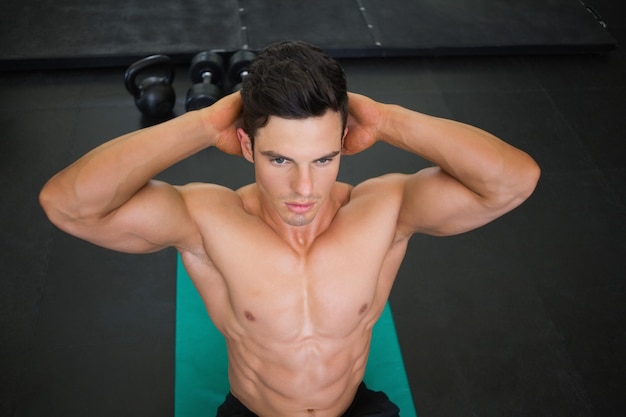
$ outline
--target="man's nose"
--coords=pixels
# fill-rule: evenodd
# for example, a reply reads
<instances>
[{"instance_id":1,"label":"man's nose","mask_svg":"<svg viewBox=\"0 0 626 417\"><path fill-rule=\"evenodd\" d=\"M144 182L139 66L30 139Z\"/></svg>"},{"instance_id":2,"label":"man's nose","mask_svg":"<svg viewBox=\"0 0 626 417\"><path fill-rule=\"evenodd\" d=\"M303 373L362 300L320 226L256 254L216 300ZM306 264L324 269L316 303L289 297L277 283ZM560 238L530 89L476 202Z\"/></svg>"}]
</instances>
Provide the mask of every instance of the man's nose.
<instances>
[{"instance_id":1,"label":"man's nose","mask_svg":"<svg viewBox=\"0 0 626 417\"><path fill-rule=\"evenodd\" d=\"M311 173L310 167L300 167L297 171L294 181L293 187L295 191L299 194L303 196L307 196L312 194L313 188L313 179Z\"/></svg>"}]
</instances>

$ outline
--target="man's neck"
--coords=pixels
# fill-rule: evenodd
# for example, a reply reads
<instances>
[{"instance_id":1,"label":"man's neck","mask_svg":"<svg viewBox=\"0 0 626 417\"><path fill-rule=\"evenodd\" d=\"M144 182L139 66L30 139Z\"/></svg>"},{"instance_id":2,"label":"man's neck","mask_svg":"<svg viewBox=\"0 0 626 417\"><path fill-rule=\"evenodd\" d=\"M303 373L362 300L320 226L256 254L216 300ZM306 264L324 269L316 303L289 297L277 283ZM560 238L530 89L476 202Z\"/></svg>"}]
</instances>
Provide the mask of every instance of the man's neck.
<instances>
[{"instance_id":1,"label":"man's neck","mask_svg":"<svg viewBox=\"0 0 626 417\"><path fill-rule=\"evenodd\" d=\"M334 190L328 198L324 200L318 212L311 222L306 225L296 226L285 223L269 205L264 205L262 199L259 195L259 205L258 216L284 241L298 254L306 254L317 239L321 235L330 227L339 209L349 201L349 194L351 187L346 184L337 183Z\"/></svg>"},{"instance_id":2,"label":"man's neck","mask_svg":"<svg viewBox=\"0 0 626 417\"><path fill-rule=\"evenodd\" d=\"M317 238L327 230L331 224L337 211L341 207L334 200L326 200L313 220L306 225L296 226L285 223L272 209L265 206L261 203L261 209L258 216L284 241L297 253L302 254L307 253Z\"/></svg>"}]
</instances>

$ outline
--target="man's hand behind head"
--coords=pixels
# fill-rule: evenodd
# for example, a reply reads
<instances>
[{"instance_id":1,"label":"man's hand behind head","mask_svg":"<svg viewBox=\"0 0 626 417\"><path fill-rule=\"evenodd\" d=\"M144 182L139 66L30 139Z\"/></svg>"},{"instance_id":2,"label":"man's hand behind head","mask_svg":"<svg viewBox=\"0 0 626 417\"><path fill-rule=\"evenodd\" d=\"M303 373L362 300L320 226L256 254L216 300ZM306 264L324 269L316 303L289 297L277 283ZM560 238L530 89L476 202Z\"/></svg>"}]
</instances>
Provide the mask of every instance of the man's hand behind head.
<instances>
[{"instance_id":1,"label":"man's hand behind head","mask_svg":"<svg viewBox=\"0 0 626 417\"><path fill-rule=\"evenodd\" d=\"M364 96L352 93L349 93L349 114L347 124L348 133L344 141L342 151L343 155L350 155L358 153L367 149L376 143L379 139L379 126L381 122L383 113L381 104Z\"/></svg>"},{"instance_id":2,"label":"man's hand behind head","mask_svg":"<svg viewBox=\"0 0 626 417\"><path fill-rule=\"evenodd\" d=\"M214 146L228 154L242 156L241 147L237 135L237 128L241 127L241 120L242 102L240 92L235 92L223 98L211 106L201 110L207 115L203 118L208 124L207 126L208 134L214 138Z\"/></svg>"}]
</instances>

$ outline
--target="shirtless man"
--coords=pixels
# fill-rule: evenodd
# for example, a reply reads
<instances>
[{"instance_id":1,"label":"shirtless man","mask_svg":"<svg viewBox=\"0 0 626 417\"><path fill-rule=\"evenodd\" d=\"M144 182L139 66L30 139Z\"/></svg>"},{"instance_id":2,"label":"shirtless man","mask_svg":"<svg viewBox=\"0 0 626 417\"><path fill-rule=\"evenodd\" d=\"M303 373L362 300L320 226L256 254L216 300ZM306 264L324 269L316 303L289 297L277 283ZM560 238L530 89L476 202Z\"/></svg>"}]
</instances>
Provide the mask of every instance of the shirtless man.
<instances>
[{"instance_id":1,"label":"shirtless man","mask_svg":"<svg viewBox=\"0 0 626 417\"><path fill-rule=\"evenodd\" d=\"M209 108L191 112L163 124L128 134L103 144L52 178L41 192L40 201L51 221L68 233L107 248L128 253L146 253L172 246L176 247L214 323L228 343L230 393L217 415L293 416L337 417L342 415L395 416L399 411L383 394L370 391L362 384L374 324L381 314L412 234L421 233L441 236L462 233L485 224L518 206L534 191L540 169L528 155L478 128L385 104L346 91L345 75L339 65L316 48L296 41L268 46L253 63L241 93L231 94ZM177 162L210 146L241 156L254 164L256 182L235 191L213 184L170 185L151 178ZM435 164L412 175L388 174L354 186L336 181L341 155L361 152L380 140L423 157Z\"/></svg>"}]
</instances>

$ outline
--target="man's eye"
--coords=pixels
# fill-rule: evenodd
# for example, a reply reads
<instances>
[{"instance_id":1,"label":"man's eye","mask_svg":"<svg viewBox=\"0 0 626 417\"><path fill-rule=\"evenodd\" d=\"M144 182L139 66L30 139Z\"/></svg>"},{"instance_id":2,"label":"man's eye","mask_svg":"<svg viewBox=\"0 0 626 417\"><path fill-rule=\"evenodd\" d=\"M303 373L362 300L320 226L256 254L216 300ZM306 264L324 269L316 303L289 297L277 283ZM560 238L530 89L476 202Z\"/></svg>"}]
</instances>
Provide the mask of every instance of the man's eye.
<instances>
[{"instance_id":1,"label":"man's eye","mask_svg":"<svg viewBox=\"0 0 626 417\"><path fill-rule=\"evenodd\" d=\"M331 162L333 160L330 158L324 158L317 160L317 162L320 165L325 165Z\"/></svg>"},{"instance_id":2,"label":"man's eye","mask_svg":"<svg viewBox=\"0 0 626 417\"><path fill-rule=\"evenodd\" d=\"M280 157L276 157L271 160L272 163L276 165L283 165L288 161L284 158Z\"/></svg>"}]
</instances>

